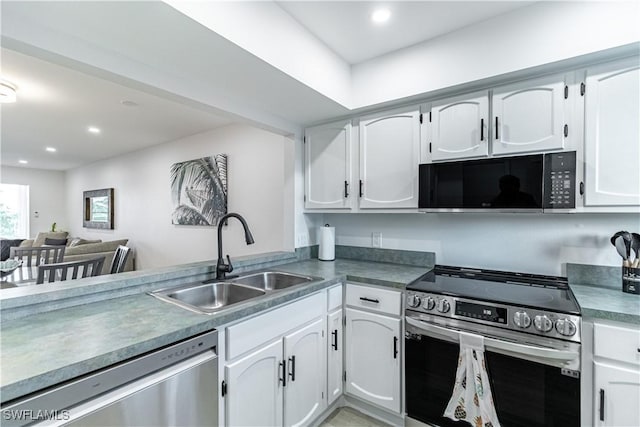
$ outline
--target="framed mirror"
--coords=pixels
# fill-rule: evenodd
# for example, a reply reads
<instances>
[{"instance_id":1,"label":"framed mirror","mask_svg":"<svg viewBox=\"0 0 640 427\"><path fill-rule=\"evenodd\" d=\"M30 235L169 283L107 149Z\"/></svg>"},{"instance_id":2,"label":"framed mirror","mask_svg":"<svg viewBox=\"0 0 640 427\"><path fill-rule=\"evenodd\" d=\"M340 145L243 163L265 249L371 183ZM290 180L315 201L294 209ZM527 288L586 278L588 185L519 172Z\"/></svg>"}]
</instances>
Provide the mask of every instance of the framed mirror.
<instances>
[{"instance_id":1,"label":"framed mirror","mask_svg":"<svg viewBox=\"0 0 640 427\"><path fill-rule=\"evenodd\" d=\"M86 191L83 194L84 203L83 204L84 209L83 218L83 227L87 228L108 229L113 229L114 221L114 205L113 207L114 191L112 188L98 190Z\"/></svg>"}]
</instances>

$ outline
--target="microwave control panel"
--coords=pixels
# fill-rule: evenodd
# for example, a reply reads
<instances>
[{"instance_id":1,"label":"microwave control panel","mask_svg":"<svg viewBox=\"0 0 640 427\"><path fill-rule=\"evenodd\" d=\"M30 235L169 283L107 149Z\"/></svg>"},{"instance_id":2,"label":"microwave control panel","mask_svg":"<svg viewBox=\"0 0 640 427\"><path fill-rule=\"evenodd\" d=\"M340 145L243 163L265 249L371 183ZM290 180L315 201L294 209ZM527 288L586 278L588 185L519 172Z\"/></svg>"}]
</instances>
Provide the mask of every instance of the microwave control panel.
<instances>
[{"instance_id":1,"label":"microwave control panel","mask_svg":"<svg viewBox=\"0 0 640 427\"><path fill-rule=\"evenodd\" d=\"M549 153L544 156L544 199L543 208L548 209L571 209L576 207L576 152L563 152L561 153Z\"/></svg>"}]
</instances>

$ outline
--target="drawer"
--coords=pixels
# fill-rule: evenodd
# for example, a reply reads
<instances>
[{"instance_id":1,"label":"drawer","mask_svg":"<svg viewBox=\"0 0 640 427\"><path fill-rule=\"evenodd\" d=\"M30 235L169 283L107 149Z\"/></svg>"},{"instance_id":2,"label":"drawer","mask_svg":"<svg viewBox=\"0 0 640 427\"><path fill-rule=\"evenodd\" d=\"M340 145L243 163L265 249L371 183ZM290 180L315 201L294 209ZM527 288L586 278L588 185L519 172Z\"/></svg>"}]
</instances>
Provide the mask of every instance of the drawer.
<instances>
[{"instance_id":1,"label":"drawer","mask_svg":"<svg viewBox=\"0 0 640 427\"><path fill-rule=\"evenodd\" d=\"M278 337L312 320L321 316L325 313L324 306L327 297L323 291L300 300L228 327L226 331L226 353L227 361L231 360L264 343Z\"/></svg>"},{"instance_id":2,"label":"drawer","mask_svg":"<svg viewBox=\"0 0 640 427\"><path fill-rule=\"evenodd\" d=\"M342 283L340 285L332 287L328 289L328 302L327 311L331 311L337 308L341 308L343 299Z\"/></svg>"},{"instance_id":3,"label":"drawer","mask_svg":"<svg viewBox=\"0 0 640 427\"><path fill-rule=\"evenodd\" d=\"M594 356L607 358L618 361L640 365L640 329L637 329L598 323L594 323Z\"/></svg>"},{"instance_id":4,"label":"drawer","mask_svg":"<svg viewBox=\"0 0 640 427\"><path fill-rule=\"evenodd\" d=\"M347 284L346 297L346 301L347 305L358 308L362 308L382 313L390 314L396 316L401 315L402 295L400 291L389 290L376 287L351 284Z\"/></svg>"}]
</instances>

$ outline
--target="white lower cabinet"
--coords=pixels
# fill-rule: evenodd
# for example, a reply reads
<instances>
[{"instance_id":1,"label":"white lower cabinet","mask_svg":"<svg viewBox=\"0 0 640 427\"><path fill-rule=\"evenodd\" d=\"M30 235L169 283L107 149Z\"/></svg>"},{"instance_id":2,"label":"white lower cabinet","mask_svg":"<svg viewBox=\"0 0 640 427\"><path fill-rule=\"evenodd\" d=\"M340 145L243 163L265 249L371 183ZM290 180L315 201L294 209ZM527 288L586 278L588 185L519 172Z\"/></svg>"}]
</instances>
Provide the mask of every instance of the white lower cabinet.
<instances>
[{"instance_id":1,"label":"white lower cabinet","mask_svg":"<svg viewBox=\"0 0 640 427\"><path fill-rule=\"evenodd\" d=\"M341 308L332 312L327 316L328 320L327 335L328 339L327 352L327 405L330 405L343 394L343 311Z\"/></svg>"},{"instance_id":2,"label":"white lower cabinet","mask_svg":"<svg viewBox=\"0 0 640 427\"><path fill-rule=\"evenodd\" d=\"M593 412L594 426L640 426L640 329L631 325L599 321L594 323L594 397Z\"/></svg>"},{"instance_id":3,"label":"white lower cabinet","mask_svg":"<svg viewBox=\"0 0 640 427\"><path fill-rule=\"evenodd\" d=\"M226 407L226 426L281 426L283 421L283 389L281 380L282 376L282 341L278 340L257 350L235 362L227 365L225 369L225 377L227 392L225 397Z\"/></svg>"},{"instance_id":4,"label":"white lower cabinet","mask_svg":"<svg viewBox=\"0 0 640 427\"><path fill-rule=\"evenodd\" d=\"M346 392L352 395L399 414L401 410L400 392L401 378L401 356L400 352L401 326L401 319L354 309L346 308Z\"/></svg>"},{"instance_id":5,"label":"white lower cabinet","mask_svg":"<svg viewBox=\"0 0 640 427\"><path fill-rule=\"evenodd\" d=\"M321 367L325 366L324 319L321 318L291 334L284 337L284 349L287 371L286 385L284 389L284 426L301 426L306 425L321 413L325 406L326 373Z\"/></svg>"},{"instance_id":6,"label":"white lower cabinet","mask_svg":"<svg viewBox=\"0 0 640 427\"><path fill-rule=\"evenodd\" d=\"M595 410L594 419L597 426L613 426L617 427L628 426L640 426L640 370L611 365L594 361L595 367L594 371L595 395L596 401L594 405Z\"/></svg>"}]
</instances>

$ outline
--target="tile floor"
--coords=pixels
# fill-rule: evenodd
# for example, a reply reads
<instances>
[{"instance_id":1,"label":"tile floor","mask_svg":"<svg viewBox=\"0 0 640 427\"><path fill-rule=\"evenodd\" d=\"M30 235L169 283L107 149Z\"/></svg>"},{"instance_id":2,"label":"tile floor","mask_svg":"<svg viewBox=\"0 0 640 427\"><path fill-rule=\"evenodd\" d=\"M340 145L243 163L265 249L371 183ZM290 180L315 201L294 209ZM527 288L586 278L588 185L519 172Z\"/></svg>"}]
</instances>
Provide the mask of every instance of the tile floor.
<instances>
[{"instance_id":1,"label":"tile floor","mask_svg":"<svg viewBox=\"0 0 640 427\"><path fill-rule=\"evenodd\" d=\"M333 412L319 427L389 427L389 425L359 412L351 408L346 407L342 407Z\"/></svg>"}]
</instances>

